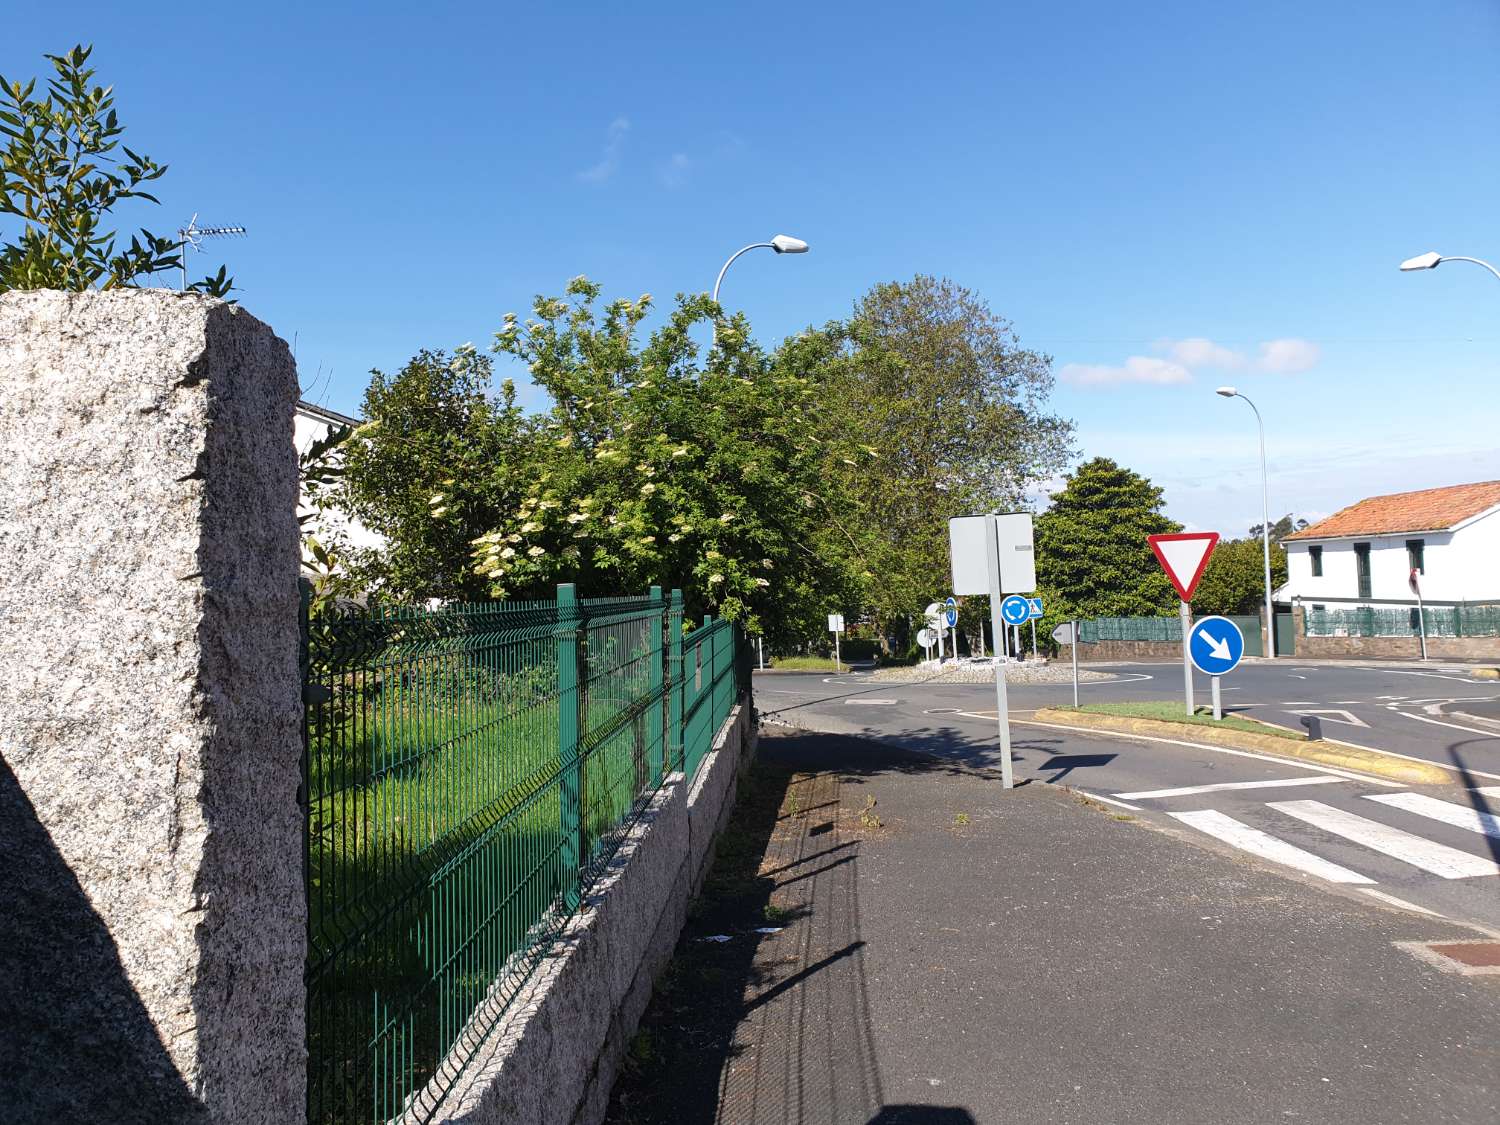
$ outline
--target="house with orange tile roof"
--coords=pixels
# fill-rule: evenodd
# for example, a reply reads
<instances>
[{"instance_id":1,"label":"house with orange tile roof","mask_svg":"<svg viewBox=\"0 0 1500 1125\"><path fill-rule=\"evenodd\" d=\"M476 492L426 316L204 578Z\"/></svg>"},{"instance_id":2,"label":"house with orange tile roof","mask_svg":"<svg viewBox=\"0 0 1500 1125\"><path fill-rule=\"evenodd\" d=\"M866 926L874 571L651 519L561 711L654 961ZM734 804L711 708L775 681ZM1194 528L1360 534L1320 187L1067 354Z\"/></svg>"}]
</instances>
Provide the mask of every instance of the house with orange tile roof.
<instances>
[{"instance_id":1,"label":"house with orange tile roof","mask_svg":"<svg viewBox=\"0 0 1500 1125\"><path fill-rule=\"evenodd\" d=\"M1434 603L1500 602L1500 481L1491 481L1369 497L1283 539L1288 555L1288 582L1280 592L1281 599L1309 602L1415 605L1418 598L1411 581L1414 571L1422 599Z\"/></svg>"}]
</instances>

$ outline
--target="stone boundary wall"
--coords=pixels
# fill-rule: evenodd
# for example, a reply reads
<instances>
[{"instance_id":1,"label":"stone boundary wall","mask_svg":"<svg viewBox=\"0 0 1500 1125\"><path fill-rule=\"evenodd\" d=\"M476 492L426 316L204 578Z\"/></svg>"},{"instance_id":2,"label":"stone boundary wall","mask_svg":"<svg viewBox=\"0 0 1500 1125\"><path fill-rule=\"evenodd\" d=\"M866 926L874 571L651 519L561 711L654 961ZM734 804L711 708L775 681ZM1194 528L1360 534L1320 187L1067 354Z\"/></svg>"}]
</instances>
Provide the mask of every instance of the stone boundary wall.
<instances>
[{"instance_id":1,"label":"stone boundary wall","mask_svg":"<svg viewBox=\"0 0 1500 1125\"><path fill-rule=\"evenodd\" d=\"M1421 641L1417 635L1376 637L1334 636L1309 636L1305 634L1305 608L1299 605L1293 609L1296 655L1307 657L1345 657L1388 658L1421 660ZM1500 637L1492 636L1456 637L1427 637L1429 658L1460 660L1492 661L1500 659Z\"/></svg>"},{"instance_id":2,"label":"stone boundary wall","mask_svg":"<svg viewBox=\"0 0 1500 1125\"><path fill-rule=\"evenodd\" d=\"M298 384L290 350L260 320L218 299L163 289L103 292L10 292L0 296L0 724L0 1041L8 1122L285 1125L305 1117L304 989L305 917L301 865L299 674L297 665L298 469L291 433Z\"/></svg>"},{"instance_id":3,"label":"stone boundary wall","mask_svg":"<svg viewBox=\"0 0 1500 1125\"><path fill-rule=\"evenodd\" d=\"M1097 662L1148 662L1174 660L1180 663L1182 659L1182 643L1178 640L1169 642L1153 641L1103 641L1079 646L1079 665ZM1054 660L1060 663L1068 659L1065 645L1062 654Z\"/></svg>"},{"instance_id":4,"label":"stone boundary wall","mask_svg":"<svg viewBox=\"0 0 1500 1125\"><path fill-rule=\"evenodd\" d=\"M739 777L755 752L756 730L750 699L743 698L722 726L695 779L672 775L632 831L579 913L515 1000L507 1017L431 1121L457 1125L597 1125L603 1118L614 1081L658 976L669 961L685 921L688 903L700 886L711 859L714 841L735 802Z\"/></svg>"}]
</instances>

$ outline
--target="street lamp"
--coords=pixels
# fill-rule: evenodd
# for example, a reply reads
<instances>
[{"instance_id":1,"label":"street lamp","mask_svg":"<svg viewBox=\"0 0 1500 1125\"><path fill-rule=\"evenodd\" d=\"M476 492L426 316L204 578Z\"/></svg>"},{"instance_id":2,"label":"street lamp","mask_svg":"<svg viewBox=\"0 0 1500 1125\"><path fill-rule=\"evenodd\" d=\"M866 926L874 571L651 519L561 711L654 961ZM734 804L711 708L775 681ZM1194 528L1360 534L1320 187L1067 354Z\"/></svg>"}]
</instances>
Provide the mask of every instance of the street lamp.
<instances>
[{"instance_id":1,"label":"street lamp","mask_svg":"<svg viewBox=\"0 0 1500 1125\"><path fill-rule=\"evenodd\" d=\"M1263 520L1262 528L1267 647L1267 657L1275 657L1274 610L1273 606L1269 546L1269 516L1267 474L1263 421L1254 402L1231 386L1217 388L1216 394L1228 398L1239 397L1248 403L1255 415L1258 424L1262 476Z\"/></svg>"},{"instance_id":2,"label":"street lamp","mask_svg":"<svg viewBox=\"0 0 1500 1125\"><path fill-rule=\"evenodd\" d=\"M777 234L771 241L754 243L746 246L731 255L719 272L712 293L712 299L717 305L720 287L729 267L738 257L751 250L758 248L770 248L778 254L797 254L806 253L809 249L808 243L800 239L782 234ZM711 348L716 340L716 322L712 327L713 335L711 341Z\"/></svg>"},{"instance_id":3,"label":"street lamp","mask_svg":"<svg viewBox=\"0 0 1500 1125\"><path fill-rule=\"evenodd\" d=\"M1500 271L1489 263L1477 258L1461 256L1443 256L1433 251L1406 260L1401 263L1399 269L1404 272L1413 272L1432 269L1445 262L1458 261L1469 262L1480 266L1487 270L1498 279L1500 279Z\"/></svg>"}]
</instances>

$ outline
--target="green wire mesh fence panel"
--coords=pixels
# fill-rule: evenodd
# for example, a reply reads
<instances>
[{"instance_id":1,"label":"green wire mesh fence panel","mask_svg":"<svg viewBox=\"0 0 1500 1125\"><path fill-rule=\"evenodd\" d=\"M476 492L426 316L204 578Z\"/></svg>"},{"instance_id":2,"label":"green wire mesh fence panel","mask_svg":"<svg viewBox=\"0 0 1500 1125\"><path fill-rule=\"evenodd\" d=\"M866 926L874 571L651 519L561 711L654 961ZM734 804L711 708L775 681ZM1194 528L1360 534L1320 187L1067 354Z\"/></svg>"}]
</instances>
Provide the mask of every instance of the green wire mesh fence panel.
<instances>
[{"instance_id":1,"label":"green wire mesh fence panel","mask_svg":"<svg viewBox=\"0 0 1500 1125\"><path fill-rule=\"evenodd\" d=\"M1084 643L1094 643L1102 641L1180 641L1182 637L1180 617L1107 617L1081 621L1079 626L1080 640Z\"/></svg>"},{"instance_id":2,"label":"green wire mesh fence panel","mask_svg":"<svg viewBox=\"0 0 1500 1125\"><path fill-rule=\"evenodd\" d=\"M1500 606L1491 605L1425 606L1420 615L1416 606L1386 607L1312 608L1305 613L1305 635L1335 637L1412 636L1424 629L1429 637L1486 636L1500 635Z\"/></svg>"},{"instance_id":3,"label":"green wire mesh fence panel","mask_svg":"<svg viewBox=\"0 0 1500 1125\"><path fill-rule=\"evenodd\" d=\"M658 785L669 749L662 713L672 668L661 669L670 605L661 595L577 602L568 587L555 602L508 602L427 610L404 608L303 615L305 872L309 914L308 997L309 1123L383 1122L400 1115L424 1121L477 1051Z\"/></svg>"},{"instance_id":4,"label":"green wire mesh fence panel","mask_svg":"<svg viewBox=\"0 0 1500 1125\"><path fill-rule=\"evenodd\" d=\"M741 633L731 622L705 617L702 626L692 632L683 642L683 706L684 772L691 778L712 746L715 736L732 709L737 696L743 658L739 651Z\"/></svg>"}]
</instances>

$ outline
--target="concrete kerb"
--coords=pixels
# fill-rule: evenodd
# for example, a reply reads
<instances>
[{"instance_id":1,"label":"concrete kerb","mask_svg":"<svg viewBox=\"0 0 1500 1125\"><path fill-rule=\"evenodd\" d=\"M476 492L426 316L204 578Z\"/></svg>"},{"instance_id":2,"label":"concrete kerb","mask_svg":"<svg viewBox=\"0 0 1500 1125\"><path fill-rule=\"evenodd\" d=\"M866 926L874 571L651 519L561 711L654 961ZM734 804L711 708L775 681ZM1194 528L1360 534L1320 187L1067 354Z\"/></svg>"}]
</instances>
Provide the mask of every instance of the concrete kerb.
<instances>
[{"instance_id":1,"label":"concrete kerb","mask_svg":"<svg viewBox=\"0 0 1500 1125\"><path fill-rule=\"evenodd\" d=\"M1500 680L1500 667L1475 667L1470 670L1471 676L1476 679L1491 680Z\"/></svg>"},{"instance_id":2,"label":"concrete kerb","mask_svg":"<svg viewBox=\"0 0 1500 1125\"><path fill-rule=\"evenodd\" d=\"M456 1125L486 1125L524 1121L531 1125L596 1125L603 1118L612 1086L658 975L669 961L686 917L688 903L706 870L714 841L736 793L738 776L756 746L753 711L747 698L732 710L693 779L670 775L553 949L512 1002L509 1011L457 1085L428 1120Z\"/></svg>"},{"instance_id":3,"label":"concrete kerb","mask_svg":"<svg viewBox=\"0 0 1500 1125\"><path fill-rule=\"evenodd\" d=\"M1427 785L1448 785L1452 780L1450 773L1438 766L1385 754L1377 750L1329 741L1315 742L1294 740L1273 735L1150 719L1043 708L1033 714L1033 720L1042 724L1191 741L1196 741L1352 770L1406 784Z\"/></svg>"}]
</instances>

